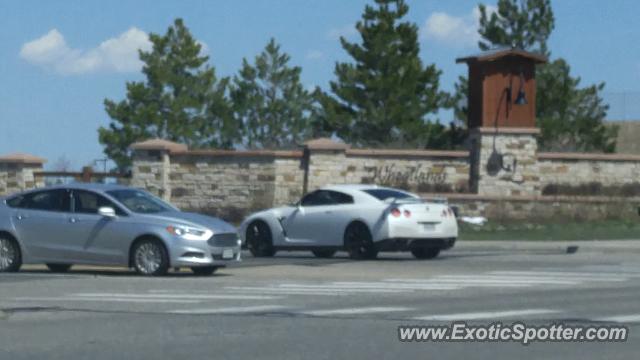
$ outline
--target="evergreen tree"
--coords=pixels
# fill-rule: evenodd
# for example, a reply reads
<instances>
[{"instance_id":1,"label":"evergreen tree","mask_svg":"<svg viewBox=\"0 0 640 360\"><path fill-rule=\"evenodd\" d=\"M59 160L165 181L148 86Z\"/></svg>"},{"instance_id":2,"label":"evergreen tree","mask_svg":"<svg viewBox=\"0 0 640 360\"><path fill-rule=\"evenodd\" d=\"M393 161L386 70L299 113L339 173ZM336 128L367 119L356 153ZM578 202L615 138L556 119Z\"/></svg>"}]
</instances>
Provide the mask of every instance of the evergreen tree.
<instances>
[{"instance_id":1,"label":"evergreen tree","mask_svg":"<svg viewBox=\"0 0 640 360\"><path fill-rule=\"evenodd\" d=\"M112 120L107 128L103 127L99 128L99 141L104 147L105 154L115 162L119 170L126 170L130 165L130 154L128 148L134 142L150 138L161 138L186 144L192 147L200 147L207 146L227 148L232 146L237 136L237 128L234 123L230 106L226 95L228 79L217 79L214 69L207 65L208 57L201 54L201 46L192 36L181 19L176 19L173 25L169 27L165 35L150 34L149 38L153 45L152 51L140 51L140 58L144 64L142 71L147 81L128 82L126 99L119 102L107 99L104 101L106 111Z\"/></svg>"},{"instance_id":2,"label":"evergreen tree","mask_svg":"<svg viewBox=\"0 0 640 360\"><path fill-rule=\"evenodd\" d=\"M301 67L289 67L290 55L280 52L280 47L272 38L261 54L256 57L253 65L244 58L242 68L234 79L231 94L234 105L234 113L241 127L241 141L246 148L293 148L308 138L312 133L312 127L311 118L314 113L314 96L304 88L300 81Z\"/></svg>"},{"instance_id":3,"label":"evergreen tree","mask_svg":"<svg viewBox=\"0 0 640 360\"><path fill-rule=\"evenodd\" d=\"M329 83L334 96L320 95L319 101L323 104L325 121L324 130L330 129L346 141L358 145L428 146L434 147L446 142L445 126L428 121L427 116L438 111L446 99L446 95L439 90L439 78L441 73L434 65L424 66L419 56L418 29L416 25L402 20L409 10L404 0L375 0L376 6L366 6L362 18L356 26L361 38L361 43L350 43L344 38L340 39L342 46L352 58L353 62L337 63L335 69L336 80Z\"/></svg>"}]
</instances>

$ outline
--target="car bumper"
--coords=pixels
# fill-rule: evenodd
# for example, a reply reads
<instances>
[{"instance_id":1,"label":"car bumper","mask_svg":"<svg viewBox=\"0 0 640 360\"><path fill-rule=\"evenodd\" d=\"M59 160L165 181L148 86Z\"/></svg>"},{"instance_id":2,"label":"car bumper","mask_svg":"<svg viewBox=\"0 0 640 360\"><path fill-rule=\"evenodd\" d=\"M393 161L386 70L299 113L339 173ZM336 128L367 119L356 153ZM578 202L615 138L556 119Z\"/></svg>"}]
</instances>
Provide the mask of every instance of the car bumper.
<instances>
[{"instance_id":1,"label":"car bumper","mask_svg":"<svg viewBox=\"0 0 640 360\"><path fill-rule=\"evenodd\" d=\"M447 219L439 222L425 223L410 221L402 221L390 223L388 229L388 233L382 239L433 239L458 238L458 227L455 219Z\"/></svg>"},{"instance_id":2,"label":"car bumper","mask_svg":"<svg viewBox=\"0 0 640 360\"><path fill-rule=\"evenodd\" d=\"M444 250L450 249L455 245L456 239L455 237L451 238L398 238L386 239L375 243L376 247L379 251L408 251L415 248L438 248Z\"/></svg>"},{"instance_id":3,"label":"car bumper","mask_svg":"<svg viewBox=\"0 0 640 360\"><path fill-rule=\"evenodd\" d=\"M224 266L241 261L241 250L240 245L236 243L234 246L213 246L206 241L198 241L175 240L169 249L171 266L174 267Z\"/></svg>"}]
</instances>

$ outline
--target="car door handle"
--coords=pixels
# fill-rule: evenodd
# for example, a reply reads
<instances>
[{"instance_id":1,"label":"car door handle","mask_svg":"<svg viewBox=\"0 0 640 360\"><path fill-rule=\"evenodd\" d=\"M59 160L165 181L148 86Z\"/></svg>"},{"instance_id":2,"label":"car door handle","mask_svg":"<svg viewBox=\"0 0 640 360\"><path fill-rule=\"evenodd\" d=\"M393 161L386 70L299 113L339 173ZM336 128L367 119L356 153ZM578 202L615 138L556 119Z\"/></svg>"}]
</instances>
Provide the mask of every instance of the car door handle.
<instances>
[{"instance_id":1,"label":"car door handle","mask_svg":"<svg viewBox=\"0 0 640 360\"><path fill-rule=\"evenodd\" d=\"M77 219L75 218L69 218L69 222L72 223L76 223L77 221Z\"/></svg>"},{"instance_id":2,"label":"car door handle","mask_svg":"<svg viewBox=\"0 0 640 360\"><path fill-rule=\"evenodd\" d=\"M18 214L17 216L16 214L16 219L19 220L23 220L25 218L22 214Z\"/></svg>"}]
</instances>

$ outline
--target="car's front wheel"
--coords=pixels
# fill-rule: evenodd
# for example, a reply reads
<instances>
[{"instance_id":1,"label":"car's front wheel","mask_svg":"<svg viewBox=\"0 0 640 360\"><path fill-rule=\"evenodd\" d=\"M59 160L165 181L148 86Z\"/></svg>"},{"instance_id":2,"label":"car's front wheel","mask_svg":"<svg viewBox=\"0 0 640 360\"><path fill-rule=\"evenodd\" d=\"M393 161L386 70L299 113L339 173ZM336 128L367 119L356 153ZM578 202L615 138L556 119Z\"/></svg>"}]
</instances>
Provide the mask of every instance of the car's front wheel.
<instances>
[{"instance_id":1,"label":"car's front wheel","mask_svg":"<svg viewBox=\"0 0 640 360\"><path fill-rule=\"evenodd\" d=\"M218 267L214 266L206 266L202 267L192 267L191 270L195 275L202 276L207 276L211 275L216 271Z\"/></svg>"},{"instance_id":2,"label":"car's front wheel","mask_svg":"<svg viewBox=\"0 0 640 360\"><path fill-rule=\"evenodd\" d=\"M22 264L22 260L20 248L17 242L13 239L5 235L0 235L0 272L17 272L20 268Z\"/></svg>"},{"instance_id":3,"label":"car's front wheel","mask_svg":"<svg viewBox=\"0 0 640 360\"><path fill-rule=\"evenodd\" d=\"M378 251L375 247L371 234L368 228L364 223L358 222L354 222L349 225L345 231L344 240L345 248L349 254L350 258L359 260L374 259L377 257Z\"/></svg>"},{"instance_id":4,"label":"car's front wheel","mask_svg":"<svg viewBox=\"0 0 640 360\"><path fill-rule=\"evenodd\" d=\"M256 257L272 257L276 252L273 246L272 234L269 225L262 221L255 221L250 223L246 231L246 240L247 246L252 255Z\"/></svg>"},{"instance_id":5,"label":"car's front wheel","mask_svg":"<svg viewBox=\"0 0 640 360\"><path fill-rule=\"evenodd\" d=\"M142 275L157 276L166 274L169 268L169 260L167 252L162 242L156 239L144 239L135 244L132 251L132 265L137 272Z\"/></svg>"},{"instance_id":6,"label":"car's front wheel","mask_svg":"<svg viewBox=\"0 0 640 360\"><path fill-rule=\"evenodd\" d=\"M73 265L67 264L46 264L50 271L56 273L63 273L68 271L72 266Z\"/></svg>"},{"instance_id":7,"label":"car's front wheel","mask_svg":"<svg viewBox=\"0 0 640 360\"><path fill-rule=\"evenodd\" d=\"M438 256L441 250L440 248L413 248L415 249L411 249L411 252L415 258L420 259L432 259Z\"/></svg>"}]
</instances>

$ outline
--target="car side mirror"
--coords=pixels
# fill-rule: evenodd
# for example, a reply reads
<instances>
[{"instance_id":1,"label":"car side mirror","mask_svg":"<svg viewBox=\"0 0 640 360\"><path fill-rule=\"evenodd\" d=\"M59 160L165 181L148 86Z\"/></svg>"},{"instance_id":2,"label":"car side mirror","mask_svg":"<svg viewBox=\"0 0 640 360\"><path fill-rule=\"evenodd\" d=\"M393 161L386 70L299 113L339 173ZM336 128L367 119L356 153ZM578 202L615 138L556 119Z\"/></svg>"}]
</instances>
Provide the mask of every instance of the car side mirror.
<instances>
[{"instance_id":1,"label":"car side mirror","mask_svg":"<svg viewBox=\"0 0 640 360\"><path fill-rule=\"evenodd\" d=\"M111 207L100 207L98 210L98 214L104 217L111 218L112 218L116 217L116 213L114 209Z\"/></svg>"}]
</instances>

